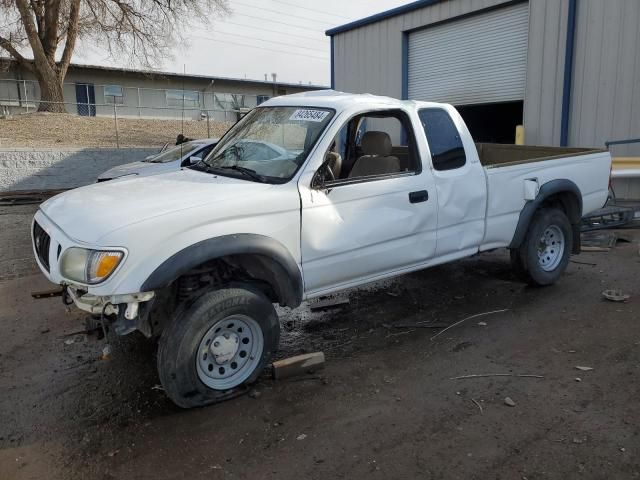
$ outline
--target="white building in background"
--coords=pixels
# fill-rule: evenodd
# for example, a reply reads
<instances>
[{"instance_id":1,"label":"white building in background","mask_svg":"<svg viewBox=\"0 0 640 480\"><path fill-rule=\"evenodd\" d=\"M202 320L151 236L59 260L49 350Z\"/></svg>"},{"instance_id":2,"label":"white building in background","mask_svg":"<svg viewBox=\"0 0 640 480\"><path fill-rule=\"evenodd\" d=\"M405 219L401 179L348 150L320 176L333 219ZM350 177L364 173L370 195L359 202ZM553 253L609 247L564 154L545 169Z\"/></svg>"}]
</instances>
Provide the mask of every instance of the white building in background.
<instances>
[{"instance_id":1,"label":"white building in background","mask_svg":"<svg viewBox=\"0 0 640 480\"><path fill-rule=\"evenodd\" d=\"M151 72L86 65L72 64L69 68L64 87L64 97L68 112L89 116L113 116L115 106L118 116L128 117L177 119L184 115L186 119L198 120L209 116L212 120L235 121L239 112L249 109L274 96L327 88L319 85L289 83L196 75L187 75L164 72ZM0 60L0 114L4 108L13 114L36 110L40 96L37 82L32 74L12 60L4 58Z\"/></svg>"}]
</instances>

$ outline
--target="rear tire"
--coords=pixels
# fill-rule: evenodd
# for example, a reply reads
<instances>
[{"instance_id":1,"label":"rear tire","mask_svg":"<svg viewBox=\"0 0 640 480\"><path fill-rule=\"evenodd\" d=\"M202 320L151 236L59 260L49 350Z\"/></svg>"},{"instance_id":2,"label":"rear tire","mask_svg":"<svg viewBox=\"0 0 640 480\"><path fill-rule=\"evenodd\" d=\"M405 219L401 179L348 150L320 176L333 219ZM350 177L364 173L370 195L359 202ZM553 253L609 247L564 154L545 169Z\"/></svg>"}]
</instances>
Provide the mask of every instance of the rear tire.
<instances>
[{"instance_id":1,"label":"rear tire","mask_svg":"<svg viewBox=\"0 0 640 480\"><path fill-rule=\"evenodd\" d=\"M516 274L530 284L537 286L544 286L554 284L567 268L572 248L572 227L565 213L557 208L544 208L535 212L522 245L517 249L511 250L511 260Z\"/></svg>"},{"instance_id":2,"label":"rear tire","mask_svg":"<svg viewBox=\"0 0 640 480\"><path fill-rule=\"evenodd\" d=\"M206 293L186 301L176 312L173 319L163 332L160 341L157 360L158 373L166 393L175 404L183 408L199 407L234 397L246 391L246 385L255 382L276 351L279 341L280 327L278 317L272 304L263 294L249 288L227 288Z\"/></svg>"}]
</instances>

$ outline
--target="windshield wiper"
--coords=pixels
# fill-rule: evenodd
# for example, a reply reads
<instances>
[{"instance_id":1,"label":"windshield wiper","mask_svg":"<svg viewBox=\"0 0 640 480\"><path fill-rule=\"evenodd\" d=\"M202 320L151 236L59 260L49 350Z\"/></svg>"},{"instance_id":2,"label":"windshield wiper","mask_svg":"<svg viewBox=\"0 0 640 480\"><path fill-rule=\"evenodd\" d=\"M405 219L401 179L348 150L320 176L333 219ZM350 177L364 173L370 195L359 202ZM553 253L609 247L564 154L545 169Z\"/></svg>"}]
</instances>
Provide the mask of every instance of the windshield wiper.
<instances>
[{"instance_id":1,"label":"windshield wiper","mask_svg":"<svg viewBox=\"0 0 640 480\"><path fill-rule=\"evenodd\" d=\"M237 171L254 180L261 183L265 183L266 181L264 177L260 175L254 170L236 165L227 166L213 167L212 168L220 169L224 169Z\"/></svg>"},{"instance_id":2,"label":"windshield wiper","mask_svg":"<svg viewBox=\"0 0 640 480\"><path fill-rule=\"evenodd\" d=\"M236 165L226 166L212 166L201 160L201 161L196 164L185 167L188 168L209 173L213 173L218 172L221 170L233 170L239 172L257 182L262 183L267 183L266 179L261 175L254 170Z\"/></svg>"},{"instance_id":3,"label":"windshield wiper","mask_svg":"<svg viewBox=\"0 0 640 480\"><path fill-rule=\"evenodd\" d=\"M213 169L205 163L202 160L195 164L188 165L184 168L187 168L199 171L209 172Z\"/></svg>"}]
</instances>

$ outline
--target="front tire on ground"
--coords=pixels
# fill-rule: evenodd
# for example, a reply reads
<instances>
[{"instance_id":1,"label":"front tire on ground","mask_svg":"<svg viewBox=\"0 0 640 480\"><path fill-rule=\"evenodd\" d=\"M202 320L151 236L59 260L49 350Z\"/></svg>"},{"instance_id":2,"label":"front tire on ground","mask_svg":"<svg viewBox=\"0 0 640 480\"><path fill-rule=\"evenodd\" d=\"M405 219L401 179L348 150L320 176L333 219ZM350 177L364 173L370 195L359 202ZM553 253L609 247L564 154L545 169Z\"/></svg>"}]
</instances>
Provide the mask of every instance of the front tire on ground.
<instances>
[{"instance_id":1,"label":"front tire on ground","mask_svg":"<svg viewBox=\"0 0 640 480\"><path fill-rule=\"evenodd\" d=\"M188 300L177 311L172 321L163 332L160 340L157 363L160 380L169 398L180 407L187 408L202 406L230 398L245 391L246 385L255 381L276 351L279 340L279 321L273 305L261 292L243 288L224 288Z\"/></svg>"},{"instance_id":2,"label":"front tire on ground","mask_svg":"<svg viewBox=\"0 0 640 480\"><path fill-rule=\"evenodd\" d=\"M536 212L529 226L526 237L519 248L511 251L511 260L517 275L532 285L543 286L555 283L566 269L569 262L573 238L571 225L566 215L562 210L555 208L543 208Z\"/></svg>"}]
</instances>

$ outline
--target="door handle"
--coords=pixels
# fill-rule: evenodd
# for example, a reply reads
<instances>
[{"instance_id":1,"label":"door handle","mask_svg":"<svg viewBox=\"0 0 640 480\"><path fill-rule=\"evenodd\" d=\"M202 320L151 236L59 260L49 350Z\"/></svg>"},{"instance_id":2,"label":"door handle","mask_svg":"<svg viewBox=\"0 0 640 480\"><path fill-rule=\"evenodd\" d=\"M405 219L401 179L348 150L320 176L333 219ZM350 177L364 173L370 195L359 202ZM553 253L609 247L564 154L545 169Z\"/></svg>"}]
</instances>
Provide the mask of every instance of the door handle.
<instances>
[{"instance_id":1,"label":"door handle","mask_svg":"<svg viewBox=\"0 0 640 480\"><path fill-rule=\"evenodd\" d=\"M410 203L417 203L424 202L428 200L428 193L425 189L420 191L410 192L409 195L409 199Z\"/></svg>"}]
</instances>

